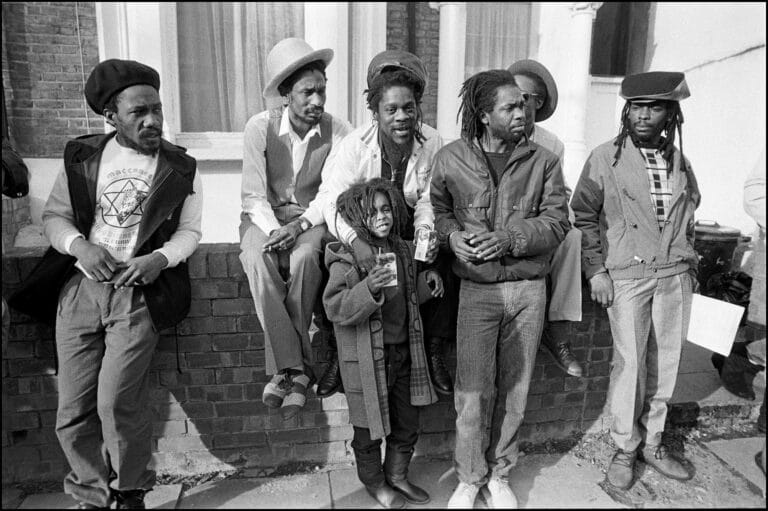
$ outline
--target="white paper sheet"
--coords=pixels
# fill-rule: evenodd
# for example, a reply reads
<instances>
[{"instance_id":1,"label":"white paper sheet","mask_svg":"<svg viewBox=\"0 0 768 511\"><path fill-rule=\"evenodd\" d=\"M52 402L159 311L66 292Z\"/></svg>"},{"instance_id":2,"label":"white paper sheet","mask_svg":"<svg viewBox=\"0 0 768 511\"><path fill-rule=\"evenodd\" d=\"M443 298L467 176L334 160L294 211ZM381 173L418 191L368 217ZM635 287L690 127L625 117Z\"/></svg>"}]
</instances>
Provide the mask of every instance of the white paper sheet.
<instances>
[{"instance_id":1,"label":"white paper sheet","mask_svg":"<svg viewBox=\"0 0 768 511\"><path fill-rule=\"evenodd\" d=\"M687 339L688 341L725 356L729 355L736 336L739 324L744 312L744 307L694 293Z\"/></svg>"}]
</instances>

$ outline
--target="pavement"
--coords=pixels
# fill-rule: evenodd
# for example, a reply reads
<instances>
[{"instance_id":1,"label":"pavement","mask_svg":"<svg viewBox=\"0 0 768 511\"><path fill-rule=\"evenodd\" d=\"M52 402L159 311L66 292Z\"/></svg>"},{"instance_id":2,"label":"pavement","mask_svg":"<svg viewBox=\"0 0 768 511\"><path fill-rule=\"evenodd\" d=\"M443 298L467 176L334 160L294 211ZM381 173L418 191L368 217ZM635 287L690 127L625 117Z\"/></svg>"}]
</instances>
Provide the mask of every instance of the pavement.
<instances>
[{"instance_id":1,"label":"pavement","mask_svg":"<svg viewBox=\"0 0 768 511\"><path fill-rule=\"evenodd\" d=\"M757 433L753 417L737 421L724 416L719 426L705 430L691 427L685 430L684 456L696 473L690 481L682 482L666 478L641 461L635 465L636 482L628 491L618 490L605 483L605 471L613 452L604 434L585 435L579 443L565 452L547 452L543 449L535 449L523 454L510 474L510 485L523 508L725 508L765 508L766 478L753 458L765 444L765 435ZM313 467L300 473L262 478L264 471L248 468L230 476L223 475L201 484L169 484L156 486L146 497L147 509L181 509L294 508L333 509L378 507L357 478L355 468L351 463ZM733 405L750 405L756 411L765 389L765 372L760 373L755 382L757 398L754 402L741 399L724 390L709 360L710 352L686 342L676 391L672 400L673 406L695 403L702 409L734 409ZM444 508L458 482L450 460L415 458L410 465L409 480L428 491L432 500L424 506L407 505L411 508ZM75 509L76 501L63 493L26 493L15 487L3 487L3 509ZM474 508L488 508L480 494Z\"/></svg>"}]
</instances>

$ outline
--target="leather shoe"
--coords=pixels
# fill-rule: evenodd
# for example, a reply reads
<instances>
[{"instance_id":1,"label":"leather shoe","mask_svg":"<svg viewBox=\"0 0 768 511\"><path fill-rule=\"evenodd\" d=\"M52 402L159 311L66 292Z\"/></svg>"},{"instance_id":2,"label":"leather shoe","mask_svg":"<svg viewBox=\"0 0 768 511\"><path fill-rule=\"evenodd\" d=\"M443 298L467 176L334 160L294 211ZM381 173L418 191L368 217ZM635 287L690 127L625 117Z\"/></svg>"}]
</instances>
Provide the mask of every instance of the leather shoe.
<instances>
[{"instance_id":1,"label":"leather shoe","mask_svg":"<svg viewBox=\"0 0 768 511\"><path fill-rule=\"evenodd\" d=\"M426 351L429 370L432 377L432 382L437 392L447 395L453 395L453 386L449 372L447 368L442 354L443 342L443 338L439 337L431 337L426 344Z\"/></svg>"},{"instance_id":2,"label":"leather shoe","mask_svg":"<svg viewBox=\"0 0 768 511\"><path fill-rule=\"evenodd\" d=\"M393 489L385 480L380 483L375 485L364 485L367 491L383 508L398 509L404 507L406 502L402 495Z\"/></svg>"},{"instance_id":3,"label":"leather shoe","mask_svg":"<svg viewBox=\"0 0 768 511\"><path fill-rule=\"evenodd\" d=\"M542 336L543 344L554 360L558 367L570 375L576 377L581 377L583 374L583 369L575 356L572 352L569 342L553 335L550 330L552 327L546 324Z\"/></svg>"},{"instance_id":4,"label":"leather shoe","mask_svg":"<svg viewBox=\"0 0 768 511\"><path fill-rule=\"evenodd\" d=\"M673 457L665 445L660 445L656 446L647 446L642 449L641 454L643 460L647 464L651 466L657 471L663 475L670 478L683 481L691 479L692 475L681 462Z\"/></svg>"},{"instance_id":5,"label":"leather shoe","mask_svg":"<svg viewBox=\"0 0 768 511\"><path fill-rule=\"evenodd\" d=\"M338 355L337 351L332 353L328 353L331 359L329 364L319 381L317 386L316 393L317 397L328 397L334 394L334 393L343 391Z\"/></svg>"},{"instance_id":6,"label":"leather shoe","mask_svg":"<svg viewBox=\"0 0 768 511\"><path fill-rule=\"evenodd\" d=\"M634 481L634 466L637 455L637 451L624 451L619 449L614 455L607 472L607 479L610 484L617 488L624 490L629 489L632 485Z\"/></svg>"}]
</instances>

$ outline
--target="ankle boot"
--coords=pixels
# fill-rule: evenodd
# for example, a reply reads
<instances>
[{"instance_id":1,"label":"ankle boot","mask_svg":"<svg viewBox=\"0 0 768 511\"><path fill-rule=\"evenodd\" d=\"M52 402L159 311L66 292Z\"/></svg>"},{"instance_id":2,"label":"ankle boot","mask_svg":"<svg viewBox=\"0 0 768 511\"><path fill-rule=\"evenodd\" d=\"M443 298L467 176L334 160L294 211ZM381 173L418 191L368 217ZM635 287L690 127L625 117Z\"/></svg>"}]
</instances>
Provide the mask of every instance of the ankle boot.
<instances>
[{"instance_id":1,"label":"ankle boot","mask_svg":"<svg viewBox=\"0 0 768 511\"><path fill-rule=\"evenodd\" d=\"M337 392L342 392L343 390L338 355L337 351L327 352L330 359L330 363L321 377L318 383L316 393L317 397L327 397L332 395Z\"/></svg>"},{"instance_id":2,"label":"ankle boot","mask_svg":"<svg viewBox=\"0 0 768 511\"><path fill-rule=\"evenodd\" d=\"M380 450L364 451L353 449L355 457L358 477L365 487L367 492L384 508L401 508L405 506L405 501L401 495L397 492L386 482L382 467Z\"/></svg>"},{"instance_id":3,"label":"ankle boot","mask_svg":"<svg viewBox=\"0 0 768 511\"><path fill-rule=\"evenodd\" d=\"M384 470L387 483L410 503L419 504L424 504L430 502L430 496L425 490L411 483L407 479L408 467L413 453L403 453L387 448L384 465Z\"/></svg>"},{"instance_id":4,"label":"ankle boot","mask_svg":"<svg viewBox=\"0 0 768 511\"><path fill-rule=\"evenodd\" d=\"M443 338L439 337L430 337L425 345L429 369L435 389L442 394L451 395L453 392L453 387L450 375L444 361L442 353L443 343Z\"/></svg>"}]
</instances>

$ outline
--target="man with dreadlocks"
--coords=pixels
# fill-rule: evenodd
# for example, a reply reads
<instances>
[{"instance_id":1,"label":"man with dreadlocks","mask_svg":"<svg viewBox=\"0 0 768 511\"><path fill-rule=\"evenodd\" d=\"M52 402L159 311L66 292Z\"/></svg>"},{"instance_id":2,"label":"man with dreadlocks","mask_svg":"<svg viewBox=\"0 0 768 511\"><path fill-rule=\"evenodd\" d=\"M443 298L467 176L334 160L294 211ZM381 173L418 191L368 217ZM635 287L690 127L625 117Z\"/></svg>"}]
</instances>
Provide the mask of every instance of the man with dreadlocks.
<instances>
[{"instance_id":1,"label":"man with dreadlocks","mask_svg":"<svg viewBox=\"0 0 768 511\"><path fill-rule=\"evenodd\" d=\"M452 270L461 278L458 310L461 318L457 330L457 364L455 388L456 426L455 465L460 483L449 500L448 507L471 508L481 487L491 508L516 507L517 501L508 484L508 474L518 459L517 432L523 419L531 377L544 322L546 298L545 280L552 254L571 227L559 157L528 139L525 133L526 99L509 70L493 70L478 73L464 82L461 91L461 138L443 147L434 159L431 195L439 236L456 256Z\"/></svg>"},{"instance_id":2,"label":"man with dreadlocks","mask_svg":"<svg viewBox=\"0 0 768 511\"><path fill-rule=\"evenodd\" d=\"M354 183L380 177L391 180L404 200L408 212L407 226L401 237L411 242L421 230L433 230L434 216L429 196L430 172L434 156L443 143L436 130L422 122L421 102L428 80L427 71L421 59L412 53L396 50L388 50L375 55L368 66L366 98L368 108L373 112L373 123L358 128L347 136L339 146L337 155L329 164L327 175L320 188L318 197L325 202L324 214L329 231L351 247L358 265L368 272L374 265L374 254L369 243L359 237L342 218L335 215L335 198ZM452 382L442 356L443 340L455 337L456 317L455 306L456 298L448 260L441 258L437 264L445 283L446 295L423 305L421 313L424 320L428 353L429 371L436 389L445 395L452 392ZM340 380L337 374L338 361L334 359L318 384L318 396L327 395ZM431 243L427 259L433 263L437 255L438 246L436 240Z\"/></svg>"},{"instance_id":3,"label":"man with dreadlocks","mask_svg":"<svg viewBox=\"0 0 768 511\"><path fill-rule=\"evenodd\" d=\"M701 199L693 172L682 154L682 138L679 151L673 146L676 130L681 134L682 115L678 102L690 95L683 72L649 72L625 77L619 93L626 101L622 113L620 133L616 138L595 148L587 159L571 202L575 215L575 226L582 231L582 266L590 285L592 299L607 309L612 332L614 349L608 396L608 404L612 418L611 435L618 448L609 467L607 479L614 486L627 490L633 484L633 467L638 454L650 465L667 477L685 481L692 476L683 464L672 456L661 442L669 400L675 387L683 341L686 337L698 260L694 248L694 212Z\"/></svg>"}]
</instances>

